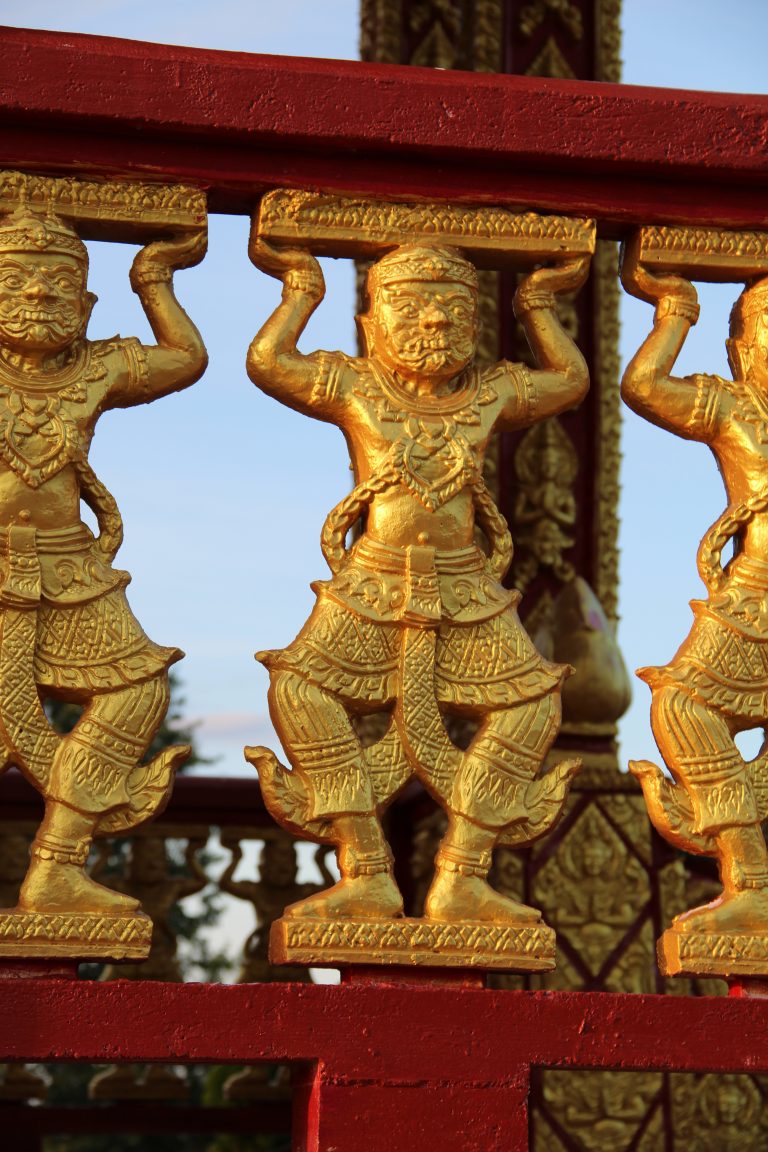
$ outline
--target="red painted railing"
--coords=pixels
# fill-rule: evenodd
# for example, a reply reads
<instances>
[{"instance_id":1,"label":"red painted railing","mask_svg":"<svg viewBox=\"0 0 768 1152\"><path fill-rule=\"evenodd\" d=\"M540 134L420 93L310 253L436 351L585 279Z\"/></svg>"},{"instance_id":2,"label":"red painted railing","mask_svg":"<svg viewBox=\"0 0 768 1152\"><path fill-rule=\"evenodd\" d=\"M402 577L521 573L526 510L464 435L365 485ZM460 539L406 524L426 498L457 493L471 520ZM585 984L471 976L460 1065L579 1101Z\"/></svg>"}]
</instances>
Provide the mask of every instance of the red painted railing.
<instances>
[{"instance_id":1,"label":"red painted railing","mask_svg":"<svg viewBox=\"0 0 768 1152\"><path fill-rule=\"evenodd\" d=\"M295 1147L314 1152L389 1152L416 1148L454 1152L520 1152L528 1148L527 1100L531 1068L768 1072L768 1000L701 998L579 993L492 992L437 975L391 975L380 970L334 986L275 984L238 986L182 985L116 981L105 984L49 980L0 980L0 1060L155 1061L165 1063L289 1063L295 1067L293 1124Z\"/></svg>"},{"instance_id":2,"label":"red painted railing","mask_svg":"<svg viewBox=\"0 0 768 1152\"><path fill-rule=\"evenodd\" d=\"M620 237L631 225L656 221L763 227L768 226L768 158L764 144L768 98L704 94L324 61L287 60L5 28L0 39L0 167L191 181L208 188L212 211L247 213L265 188L287 184L404 197L435 196L595 215L601 236ZM526 1104L532 1068L768 1072L768 1000L492 991L477 986L477 977L381 972L347 973L340 987L281 984L226 986L132 982L90 983L34 977L0 979L0 1060L193 1063L280 1062L294 1068L294 1146L307 1152L390 1152L415 1148L469 1152L528 1148ZM185 780L167 816L185 809L184 823L204 786ZM219 812L197 811L205 822L228 823L223 801ZM263 1119L279 1128L287 1119L278 1107ZM6 1105L0 1123L22 1110Z\"/></svg>"}]
</instances>

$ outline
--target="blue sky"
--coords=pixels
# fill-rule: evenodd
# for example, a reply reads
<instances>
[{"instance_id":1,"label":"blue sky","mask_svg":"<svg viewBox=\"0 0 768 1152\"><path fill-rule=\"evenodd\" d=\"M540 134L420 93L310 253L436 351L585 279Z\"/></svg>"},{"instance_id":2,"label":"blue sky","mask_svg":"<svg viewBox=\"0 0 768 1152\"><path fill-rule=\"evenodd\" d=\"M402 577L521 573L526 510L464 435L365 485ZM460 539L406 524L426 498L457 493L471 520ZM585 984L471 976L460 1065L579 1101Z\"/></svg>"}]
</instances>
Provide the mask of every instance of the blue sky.
<instances>
[{"instance_id":1,"label":"blue sky","mask_svg":"<svg viewBox=\"0 0 768 1152\"><path fill-rule=\"evenodd\" d=\"M246 256L247 220L211 217L209 255L200 267L177 275L178 294L202 330L211 358L207 374L192 390L147 407L105 415L94 442L91 461L123 509L127 536L118 563L134 573L129 595L140 620L154 640L183 647L188 657L180 666L189 716L201 718L201 751L219 758L215 771L250 772L242 761L242 744L274 741L266 714L266 676L251 658L254 649L283 646L295 635L313 603L308 581L327 575L317 540L326 511L348 490L349 475L340 433L293 413L258 393L245 377L244 356L251 337L278 300L279 286L253 269ZM626 412L623 451L621 641L629 668L669 660L689 627L688 598L702 594L694 566L698 539L724 506L720 481L708 450L673 438ZM56 3L0 1L0 23L266 53L356 58L358 5L352 0L285 0L280 4L167 0L163 5L133 0ZM751 92L766 92L765 50L768 8L761 0L731 2L627 0L624 5L624 78L627 83ZM133 248L93 243L91 286L100 296L90 329L91 336L138 335L149 342L151 335L126 279ZM327 262L328 298L308 328L302 347L354 349L352 272L348 262ZM680 371L727 371L723 343L734 289L720 286L702 290L702 317L679 361ZM647 721L648 691L637 681L633 706L622 727L623 757L656 755ZM651 308L628 299L623 306L623 360L631 355L650 325Z\"/></svg>"}]
</instances>

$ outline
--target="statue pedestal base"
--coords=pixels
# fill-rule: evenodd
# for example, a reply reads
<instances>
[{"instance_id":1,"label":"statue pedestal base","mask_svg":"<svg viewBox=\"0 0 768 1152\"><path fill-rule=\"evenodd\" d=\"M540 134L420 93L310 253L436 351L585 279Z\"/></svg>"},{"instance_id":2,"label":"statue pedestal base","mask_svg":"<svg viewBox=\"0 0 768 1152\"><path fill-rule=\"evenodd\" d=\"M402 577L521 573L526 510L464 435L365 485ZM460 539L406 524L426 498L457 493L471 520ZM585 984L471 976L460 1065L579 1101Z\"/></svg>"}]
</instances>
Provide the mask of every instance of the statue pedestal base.
<instances>
[{"instance_id":1,"label":"statue pedestal base","mask_svg":"<svg viewBox=\"0 0 768 1152\"><path fill-rule=\"evenodd\" d=\"M85 913L54 913L14 910L0 911L0 958L73 958L79 960L145 960L149 953L152 936L152 922L148 916L138 913L111 916Z\"/></svg>"},{"instance_id":2,"label":"statue pedestal base","mask_svg":"<svg viewBox=\"0 0 768 1152\"><path fill-rule=\"evenodd\" d=\"M668 928L658 942L657 951L660 970L664 976L717 977L723 979L733 976L749 976L756 977L768 975L768 933L724 933L682 932Z\"/></svg>"},{"instance_id":3,"label":"statue pedestal base","mask_svg":"<svg viewBox=\"0 0 768 1152\"><path fill-rule=\"evenodd\" d=\"M340 967L352 964L471 968L507 972L528 972L549 971L555 968L555 932L543 923L515 926L469 921L446 923L414 918L386 919L342 919L331 921L321 919L284 917L273 924L270 936L270 961L276 964L301 964L316 967Z\"/></svg>"}]
</instances>

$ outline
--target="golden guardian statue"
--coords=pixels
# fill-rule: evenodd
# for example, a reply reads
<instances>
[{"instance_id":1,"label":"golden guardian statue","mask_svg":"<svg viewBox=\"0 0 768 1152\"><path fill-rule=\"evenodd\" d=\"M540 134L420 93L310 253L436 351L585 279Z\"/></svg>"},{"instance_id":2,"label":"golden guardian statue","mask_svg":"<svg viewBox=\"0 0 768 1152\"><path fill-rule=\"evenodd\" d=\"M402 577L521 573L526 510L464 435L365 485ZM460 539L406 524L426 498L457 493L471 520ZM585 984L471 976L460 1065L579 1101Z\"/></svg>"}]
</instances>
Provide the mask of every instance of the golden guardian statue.
<instances>
[{"instance_id":1,"label":"golden guardian statue","mask_svg":"<svg viewBox=\"0 0 768 1152\"><path fill-rule=\"evenodd\" d=\"M690 852L712 856L718 861L723 891L717 900L679 915L660 941L659 958L666 974L717 975L768 974L768 855L761 823L768 815L768 757L763 753L750 763L744 760L734 739L742 731L765 727L768 717L768 276L768 237L752 234L698 232L672 228L646 228L635 238L623 256L623 282L630 293L656 305L653 329L625 372L621 395L635 411L663 429L710 446L724 481L729 504L701 541L698 570L707 590L707 599L691 601L695 622L670 664L638 671L652 690L651 718L654 736L673 781L647 760L629 765L642 784L653 824L672 844ZM738 279L749 281L733 307L727 348L732 380L702 373L682 378L672 374L675 361L699 310L693 279ZM723 551L732 543L734 557L724 564Z\"/></svg>"},{"instance_id":2,"label":"golden guardian statue","mask_svg":"<svg viewBox=\"0 0 768 1152\"><path fill-rule=\"evenodd\" d=\"M193 383L205 369L206 355L199 334L174 297L171 282L174 269L195 265L205 253L206 231L199 227L144 247L134 261L130 277L158 342L147 347L135 339L87 340L86 329L95 298L87 289L88 253L76 230L49 206L31 205L23 201L0 222L0 735L3 766L16 765L45 798L45 816L31 847L31 859L16 909L0 913L0 955L141 958L149 952L150 919L137 913L138 901L97 884L84 871L93 837L125 833L152 814L168 797L175 767L187 756L187 747L169 747L148 763L141 762L169 703L168 668L182 653L151 642L133 615L124 594L130 576L112 566L123 535L117 504L89 465L88 452L98 417L106 410L148 402ZM57 735L49 724L42 703L47 698L82 705L82 715L69 735ZM91 508L99 525L96 537L81 519L81 501Z\"/></svg>"},{"instance_id":3,"label":"golden guardian statue","mask_svg":"<svg viewBox=\"0 0 768 1152\"><path fill-rule=\"evenodd\" d=\"M250 346L246 367L253 382L286 405L342 428L350 450L355 487L327 517L320 539L333 578L315 584L316 606L295 641L283 650L258 654L270 673L270 713L292 766L287 771L266 748L246 750L260 774L265 803L278 821L299 836L336 845L341 879L332 888L292 905L272 932L272 957L279 962L337 964L347 960L540 968L553 965L553 936L538 911L497 893L486 881L496 843L527 843L544 833L559 815L577 760L540 772L559 727L561 682L570 669L547 662L534 648L515 612L519 594L500 585L513 553L509 531L483 480L484 453L495 430L521 428L580 403L589 387L585 361L557 319L554 293L577 289L588 273L589 229L579 232L581 247L527 276L517 292L516 307L540 367L535 371L504 361L482 370L475 362L478 332L476 268L455 242L461 226L408 242L393 206L365 204L350 208L340 201L341 240L349 245L385 215L401 242L385 241L366 279L367 308L358 319L363 355L297 352L297 340L324 294L324 276L308 244L278 247L268 205L255 220L249 253L257 267L283 281L282 301ZM450 815L422 920L402 921L403 906L381 822L382 809L414 774ZM391 714L385 735L371 747L362 747L354 720L377 711ZM473 720L477 730L466 752L452 743L443 720L453 715ZM333 214L326 204L314 217L321 234ZM358 525L360 534L348 549L346 535ZM432 221L429 205L411 213ZM477 545L476 529L486 536L487 552Z\"/></svg>"}]
</instances>

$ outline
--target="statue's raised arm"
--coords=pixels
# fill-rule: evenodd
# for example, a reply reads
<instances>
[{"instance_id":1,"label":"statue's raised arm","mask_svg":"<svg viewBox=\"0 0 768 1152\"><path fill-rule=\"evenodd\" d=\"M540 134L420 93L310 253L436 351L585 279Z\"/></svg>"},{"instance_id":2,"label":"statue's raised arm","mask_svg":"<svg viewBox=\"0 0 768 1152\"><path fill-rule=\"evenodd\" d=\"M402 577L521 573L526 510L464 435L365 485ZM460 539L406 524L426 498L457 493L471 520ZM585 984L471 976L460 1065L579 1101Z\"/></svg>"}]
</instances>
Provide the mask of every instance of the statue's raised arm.
<instances>
[{"instance_id":1,"label":"statue's raised arm","mask_svg":"<svg viewBox=\"0 0 768 1152\"><path fill-rule=\"evenodd\" d=\"M249 377L258 387L288 406L322 419L334 420L340 412L338 388L329 389L327 385L330 374L338 377L343 357L325 352L307 356L298 351L297 343L310 317L325 296L325 285L322 269L313 255L306 249L278 249L258 235L258 218L254 218L249 245L249 256L257 268L282 281L282 301L251 342L246 362Z\"/></svg>"},{"instance_id":2,"label":"statue's raised arm","mask_svg":"<svg viewBox=\"0 0 768 1152\"><path fill-rule=\"evenodd\" d=\"M522 396L512 395L503 412L500 422L501 426L519 428L577 406L586 396L589 386L589 375L584 357L558 318L556 294L576 291L582 286L589 272L590 256L583 257L536 269L522 280L515 295L514 311L524 330L538 367L534 369L517 369L525 373L526 385Z\"/></svg>"},{"instance_id":3,"label":"statue's raised arm","mask_svg":"<svg viewBox=\"0 0 768 1152\"><path fill-rule=\"evenodd\" d=\"M124 592L130 576L111 565L123 535L118 505L89 465L88 453L97 419L104 408L144 402L192 383L205 367L205 351L196 329L175 300L170 283L173 269L197 263L205 251L205 200L195 189L63 181L4 174L0 189L21 187L21 204L0 222L0 770L14 764L43 795L46 813L34 841L17 908L0 913L0 956L50 955L120 959L145 957L152 937L150 919L137 912L138 901L99 884L84 871L93 838L128 832L154 813L169 797L174 770L189 754L186 745L166 748L147 762L145 756L169 703L168 667L183 653L150 641L132 613ZM136 339L89 340L86 331L95 298L87 289L88 252L71 220L76 219L103 233L108 224L124 239L183 229L173 240L152 240L138 255L131 275L158 340L147 348ZM84 708L72 732L60 736L51 728L42 704L50 698ZM83 501L95 511L99 532L96 538L81 517Z\"/></svg>"},{"instance_id":4,"label":"statue's raised arm","mask_svg":"<svg viewBox=\"0 0 768 1152\"><path fill-rule=\"evenodd\" d=\"M543 835L557 820L578 760L541 770L560 724L560 684L571 669L548 662L537 652L516 616L518 594L500 584L511 557L511 534L482 477L489 439L500 424L522 425L579 402L587 386L585 363L555 318L553 288L575 288L584 278L595 235L590 223L444 205L401 205L345 200L285 191L262 202L254 255L267 271L284 277L284 298L250 347L249 372L258 385L294 407L342 424L353 464L353 490L329 513L320 538L333 578L315 584L317 603L296 639L284 649L258 654L270 673L269 710L292 767L288 771L268 749L248 748L246 756L259 770L264 801L279 823L300 836L336 847L341 881L292 905L272 932L278 961L338 964L356 953L361 962L388 953L400 963L463 963L469 954L492 967L550 967L554 940L537 910L499 894L486 881L496 843L521 844ZM381 821L382 811L414 775L448 812L448 829L439 850L424 921L402 921L403 903ZM478 278L473 253L488 261L505 256L526 266L554 260L560 267L533 274L525 304L538 370L503 362L488 369L477 362ZM362 354L338 359L320 378L314 360L296 353L296 341L323 291L308 250L373 258L358 321ZM371 713L387 713L386 731L371 747L361 743L355 719ZM445 720L470 717L477 730L466 751L452 743ZM476 542L478 524L489 541L488 554Z\"/></svg>"},{"instance_id":5,"label":"statue's raised arm","mask_svg":"<svg viewBox=\"0 0 768 1152\"><path fill-rule=\"evenodd\" d=\"M655 306L653 328L626 368L621 385L621 397L637 413L656 425L690 439L707 439L706 425L702 420L706 407L701 395L707 380L697 377L688 379L672 376L672 370L690 329L697 322L699 315L697 291L690 281L679 275L658 275L648 270L640 261L639 233L626 246L622 254L621 277L625 289L631 294Z\"/></svg>"},{"instance_id":6,"label":"statue's raised arm","mask_svg":"<svg viewBox=\"0 0 768 1152\"><path fill-rule=\"evenodd\" d=\"M189 386L200 378L207 365L207 352L197 328L176 299L173 288L173 271L193 267L202 260L207 249L207 230L201 229L190 233L183 233L171 239L154 241L141 249L134 260L130 274L131 286L138 296L157 341L156 345L142 345L139 350L140 370L133 376L127 372L114 381L107 400L108 406L126 406L150 401Z\"/></svg>"}]
</instances>

